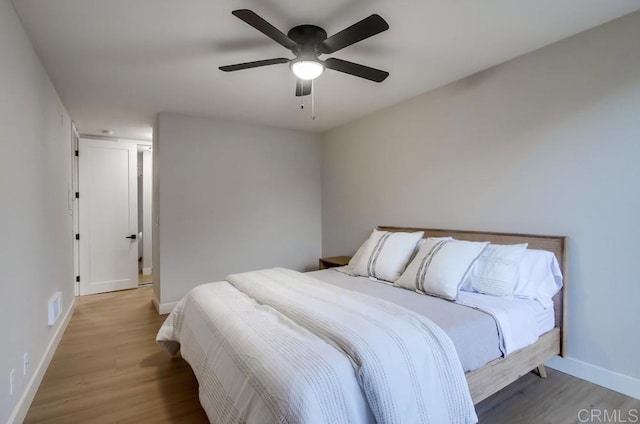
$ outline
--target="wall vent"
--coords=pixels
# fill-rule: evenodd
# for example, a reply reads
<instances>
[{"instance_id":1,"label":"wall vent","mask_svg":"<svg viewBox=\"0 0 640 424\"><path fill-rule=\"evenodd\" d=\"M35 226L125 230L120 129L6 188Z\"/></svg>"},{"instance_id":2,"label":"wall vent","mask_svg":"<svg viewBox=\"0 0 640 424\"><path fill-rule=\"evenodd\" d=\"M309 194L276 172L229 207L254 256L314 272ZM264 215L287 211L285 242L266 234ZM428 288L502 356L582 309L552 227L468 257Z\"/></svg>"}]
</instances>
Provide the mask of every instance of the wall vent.
<instances>
[{"instance_id":1,"label":"wall vent","mask_svg":"<svg viewBox=\"0 0 640 424\"><path fill-rule=\"evenodd\" d=\"M53 326L59 318L62 308L62 292L58 291L52 295L48 302L48 325Z\"/></svg>"}]
</instances>

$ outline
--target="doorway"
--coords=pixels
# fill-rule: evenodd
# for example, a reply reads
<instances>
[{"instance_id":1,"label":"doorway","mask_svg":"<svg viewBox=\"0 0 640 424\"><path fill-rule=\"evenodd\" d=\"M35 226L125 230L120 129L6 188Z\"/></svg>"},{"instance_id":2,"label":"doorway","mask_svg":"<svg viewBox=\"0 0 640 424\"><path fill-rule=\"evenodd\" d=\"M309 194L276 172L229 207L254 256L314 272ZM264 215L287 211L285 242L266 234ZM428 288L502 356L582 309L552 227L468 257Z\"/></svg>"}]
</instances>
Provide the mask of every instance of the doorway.
<instances>
[{"instance_id":1,"label":"doorway","mask_svg":"<svg viewBox=\"0 0 640 424\"><path fill-rule=\"evenodd\" d=\"M139 236L138 264L139 274L139 286L143 286L152 284L152 147L150 143L148 144L138 144L138 227L140 231Z\"/></svg>"},{"instance_id":2,"label":"doorway","mask_svg":"<svg viewBox=\"0 0 640 424\"><path fill-rule=\"evenodd\" d=\"M144 274L151 274L150 251L148 263L144 264L144 246L151 248L150 227L146 235L143 218L145 209L150 213L152 199L148 198L148 207L144 208L146 197L151 195L150 190L144 190L144 146L150 154L150 143L120 140L95 139L82 137L79 141L78 170L79 189L76 193L79 206L79 231L76 236L79 242L79 277L78 290L80 295L92 294L118 290L137 288ZM142 242L148 233L149 239L147 243ZM138 192L140 182L142 193ZM152 167L149 160L148 171Z\"/></svg>"}]
</instances>

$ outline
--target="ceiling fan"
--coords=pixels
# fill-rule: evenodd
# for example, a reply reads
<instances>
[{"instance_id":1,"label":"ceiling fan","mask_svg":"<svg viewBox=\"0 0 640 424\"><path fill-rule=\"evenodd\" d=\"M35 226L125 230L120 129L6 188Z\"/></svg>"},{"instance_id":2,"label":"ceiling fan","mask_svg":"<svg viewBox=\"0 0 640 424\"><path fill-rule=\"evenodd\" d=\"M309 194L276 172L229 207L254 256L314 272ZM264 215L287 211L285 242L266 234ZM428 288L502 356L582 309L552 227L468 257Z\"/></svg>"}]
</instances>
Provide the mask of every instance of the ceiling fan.
<instances>
[{"instance_id":1,"label":"ceiling fan","mask_svg":"<svg viewBox=\"0 0 640 424\"><path fill-rule=\"evenodd\" d=\"M218 67L223 71L228 72L278 64L289 63L291 69L298 79L296 86L296 96L305 96L311 94L312 80L321 75L325 69L329 69L345 73L376 82L382 82L389 76L388 72L336 58L318 59L321 54L330 54L389 29L387 22L377 14L373 14L336 34L327 38L327 34L324 29L314 25L300 25L290 29L286 35L251 10L245 9L232 11L232 14L261 32L292 52L296 57L292 59L282 57Z\"/></svg>"}]
</instances>

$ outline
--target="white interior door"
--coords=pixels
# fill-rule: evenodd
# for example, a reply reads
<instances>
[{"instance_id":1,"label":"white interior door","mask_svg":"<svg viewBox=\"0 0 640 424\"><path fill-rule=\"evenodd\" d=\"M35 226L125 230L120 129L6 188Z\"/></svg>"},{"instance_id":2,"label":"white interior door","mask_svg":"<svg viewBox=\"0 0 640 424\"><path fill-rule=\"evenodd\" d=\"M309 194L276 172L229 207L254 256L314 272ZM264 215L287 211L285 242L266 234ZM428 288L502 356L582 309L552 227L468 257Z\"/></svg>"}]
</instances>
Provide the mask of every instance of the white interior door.
<instances>
[{"instance_id":1,"label":"white interior door","mask_svg":"<svg viewBox=\"0 0 640 424\"><path fill-rule=\"evenodd\" d=\"M80 225L80 294L84 295L138 287L137 192L137 147L135 143L85 139L81 139L79 151L79 193Z\"/></svg>"}]
</instances>

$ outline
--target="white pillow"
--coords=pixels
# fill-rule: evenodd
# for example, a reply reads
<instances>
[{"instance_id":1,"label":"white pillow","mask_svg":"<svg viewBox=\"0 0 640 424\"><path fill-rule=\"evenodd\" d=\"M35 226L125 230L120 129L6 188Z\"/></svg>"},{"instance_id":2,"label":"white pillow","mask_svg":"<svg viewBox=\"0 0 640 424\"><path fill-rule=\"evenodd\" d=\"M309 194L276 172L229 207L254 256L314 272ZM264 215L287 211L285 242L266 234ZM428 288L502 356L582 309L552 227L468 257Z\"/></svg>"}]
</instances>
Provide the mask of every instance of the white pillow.
<instances>
[{"instance_id":1,"label":"white pillow","mask_svg":"<svg viewBox=\"0 0 640 424\"><path fill-rule=\"evenodd\" d=\"M361 260L368 241L368 238L358 249L351 259L350 260L347 266L351 268L354 268L356 263L360 261Z\"/></svg>"},{"instance_id":2,"label":"white pillow","mask_svg":"<svg viewBox=\"0 0 640 424\"><path fill-rule=\"evenodd\" d=\"M480 293L498 296L512 296L517 282L519 273L519 264L528 245L526 242L522 244L508 245L501 245L489 244L471 268L460 289L467 291L476 291Z\"/></svg>"},{"instance_id":3,"label":"white pillow","mask_svg":"<svg viewBox=\"0 0 640 424\"><path fill-rule=\"evenodd\" d=\"M367 276L386 281L394 282L401 274L404 270L415 249L418 242L423 237L423 232L415 232L411 233L401 232L392 232L373 230L372 234L359 250L349 264L353 268L355 275Z\"/></svg>"},{"instance_id":4,"label":"white pillow","mask_svg":"<svg viewBox=\"0 0 640 424\"><path fill-rule=\"evenodd\" d=\"M358 248L356 252L352 257L347 265L343 267L339 267L333 268L335 270L351 276L358 276L355 272L355 264L360 260L362 256L368 240L367 240Z\"/></svg>"},{"instance_id":5,"label":"white pillow","mask_svg":"<svg viewBox=\"0 0 640 424\"><path fill-rule=\"evenodd\" d=\"M520 262L519 269L519 277L514 292L514 296L522 298L537 300L547 309L553 308L553 296L563 287L563 278L558 261L552 252L544 250L527 249L524 253Z\"/></svg>"},{"instance_id":6,"label":"white pillow","mask_svg":"<svg viewBox=\"0 0 640 424\"><path fill-rule=\"evenodd\" d=\"M475 242L428 238L400 278L395 282L395 286L452 300L457 298L458 290L470 268L488 244L488 242Z\"/></svg>"}]
</instances>

